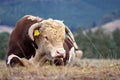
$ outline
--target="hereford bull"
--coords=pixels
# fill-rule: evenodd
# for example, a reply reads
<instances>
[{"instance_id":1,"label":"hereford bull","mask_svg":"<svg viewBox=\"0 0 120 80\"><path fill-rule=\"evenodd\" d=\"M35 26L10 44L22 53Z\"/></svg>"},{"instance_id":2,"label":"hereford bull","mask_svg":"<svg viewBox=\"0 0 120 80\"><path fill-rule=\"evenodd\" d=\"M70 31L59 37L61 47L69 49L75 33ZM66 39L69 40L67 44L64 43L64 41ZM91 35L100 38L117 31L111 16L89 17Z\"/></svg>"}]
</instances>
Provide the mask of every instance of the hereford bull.
<instances>
[{"instance_id":1,"label":"hereford bull","mask_svg":"<svg viewBox=\"0 0 120 80\"><path fill-rule=\"evenodd\" d=\"M72 46L76 49L78 48L75 41L73 36L71 32L68 27L64 25L62 21L50 19L46 20L44 20L41 18L29 15L24 17L18 21L15 28L11 34L9 41L8 50L6 61L6 64L10 66L15 66L16 64L18 65L25 66L30 63L30 64L35 65L41 65L45 63L45 61L50 60L48 61L53 61L59 58L64 58L65 60L67 48L66 49L65 45L63 46L64 42L68 47L69 44L65 42L66 36L67 35L68 35L70 39L69 39L72 44Z\"/></svg>"}]
</instances>

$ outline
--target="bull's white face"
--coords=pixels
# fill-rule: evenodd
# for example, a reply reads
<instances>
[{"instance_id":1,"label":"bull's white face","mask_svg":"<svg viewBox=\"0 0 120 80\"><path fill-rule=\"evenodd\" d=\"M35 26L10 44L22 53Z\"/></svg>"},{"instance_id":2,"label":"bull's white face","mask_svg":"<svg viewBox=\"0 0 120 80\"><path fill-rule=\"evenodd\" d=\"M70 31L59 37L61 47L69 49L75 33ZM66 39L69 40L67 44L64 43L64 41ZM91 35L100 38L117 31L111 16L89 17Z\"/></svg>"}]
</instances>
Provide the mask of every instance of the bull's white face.
<instances>
[{"instance_id":1,"label":"bull's white face","mask_svg":"<svg viewBox=\"0 0 120 80\"><path fill-rule=\"evenodd\" d=\"M65 57L65 51L63 47L63 45L65 38L65 24L64 26L63 22L57 20L53 20L49 19L44 21L41 23L41 28L39 28L40 34L40 36L35 38L35 42L37 43L38 47L39 53L45 54L46 56L46 54L52 57L52 58L61 57Z\"/></svg>"}]
</instances>

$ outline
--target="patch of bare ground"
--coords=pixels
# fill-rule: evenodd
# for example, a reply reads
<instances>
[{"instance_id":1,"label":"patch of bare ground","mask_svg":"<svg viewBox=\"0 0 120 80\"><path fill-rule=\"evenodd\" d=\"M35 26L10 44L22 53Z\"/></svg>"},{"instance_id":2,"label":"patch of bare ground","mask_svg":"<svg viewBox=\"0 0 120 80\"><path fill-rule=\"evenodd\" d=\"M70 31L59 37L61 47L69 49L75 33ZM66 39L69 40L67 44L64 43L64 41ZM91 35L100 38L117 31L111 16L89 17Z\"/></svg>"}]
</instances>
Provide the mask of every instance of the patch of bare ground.
<instances>
[{"instance_id":1,"label":"patch of bare ground","mask_svg":"<svg viewBox=\"0 0 120 80\"><path fill-rule=\"evenodd\" d=\"M77 60L75 65L74 63L74 66L55 66L45 65L41 67L37 68L30 67L28 68L22 67L8 68L5 66L5 62L4 61L0 61L0 80L120 80L120 60L105 60L89 59L84 59L82 60Z\"/></svg>"}]
</instances>

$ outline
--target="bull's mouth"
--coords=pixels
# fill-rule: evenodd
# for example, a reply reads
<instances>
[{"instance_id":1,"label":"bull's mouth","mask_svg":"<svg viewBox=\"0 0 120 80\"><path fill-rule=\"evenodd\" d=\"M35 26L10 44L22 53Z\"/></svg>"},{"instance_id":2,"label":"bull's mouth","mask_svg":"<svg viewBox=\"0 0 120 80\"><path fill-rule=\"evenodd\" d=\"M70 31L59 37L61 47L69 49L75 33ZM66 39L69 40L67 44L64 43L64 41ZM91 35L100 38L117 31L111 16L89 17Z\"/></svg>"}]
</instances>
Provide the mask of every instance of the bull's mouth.
<instances>
[{"instance_id":1,"label":"bull's mouth","mask_svg":"<svg viewBox=\"0 0 120 80\"><path fill-rule=\"evenodd\" d=\"M63 60L62 58L55 58L54 60L54 64L57 66L62 65L64 65Z\"/></svg>"},{"instance_id":2,"label":"bull's mouth","mask_svg":"<svg viewBox=\"0 0 120 80\"><path fill-rule=\"evenodd\" d=\"M57 56L54 58L64 58L64 56L63 56L59 55L61 56Z\"/></svg>"}]
</instances>

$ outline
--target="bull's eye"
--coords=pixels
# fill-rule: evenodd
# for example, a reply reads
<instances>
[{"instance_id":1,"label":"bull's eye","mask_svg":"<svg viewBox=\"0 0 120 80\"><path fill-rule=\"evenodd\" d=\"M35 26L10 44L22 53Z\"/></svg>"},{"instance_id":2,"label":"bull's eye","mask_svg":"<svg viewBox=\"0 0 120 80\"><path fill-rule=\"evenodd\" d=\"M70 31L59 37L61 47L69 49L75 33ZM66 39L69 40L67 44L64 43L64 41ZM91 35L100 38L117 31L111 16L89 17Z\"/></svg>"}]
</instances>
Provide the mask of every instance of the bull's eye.
<instances>
[{"instance_id":1,"label":"bull's eye","mask_svg":"<svg viewBox=\"0 0 120 80\"><path fill-rule=\"evenodd\" d=\"M49 37L45 36L45 39L48 40L48 38Z\"/></svg>"}]
</instances>

